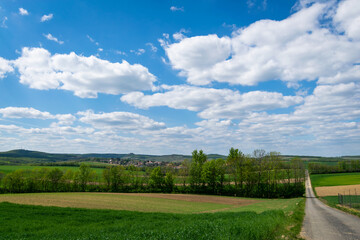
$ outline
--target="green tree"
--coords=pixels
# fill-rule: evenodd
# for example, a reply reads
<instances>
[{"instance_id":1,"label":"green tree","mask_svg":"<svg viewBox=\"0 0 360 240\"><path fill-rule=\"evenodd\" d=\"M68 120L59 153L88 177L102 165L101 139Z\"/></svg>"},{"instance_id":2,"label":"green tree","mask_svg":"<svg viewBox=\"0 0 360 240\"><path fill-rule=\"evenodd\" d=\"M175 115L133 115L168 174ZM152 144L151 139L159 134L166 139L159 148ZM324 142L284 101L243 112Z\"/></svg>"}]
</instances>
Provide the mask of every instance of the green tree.
<instances>
[{"instance_id":1,"label":"green tree","mask_svg":"<svg viewBox=\"0 0 360 240\"><path fill-rule=\"evenodd\" d=\"M35 192L40 191L37 176L37 171L35 170L26 170L28 171L24 171L23 176L24 182L25 180L25 187L24 191L27 192Z\"/></svg>"},{"instance_id":2,"label":"green tree","mask_svg":"<svg viewBox=\"0 0 360 240\"><path fill-rule=\"evenodd\" d=\"M44 192L45 192L49 191L50 185L49 181L48 176L49 169L45 168L41 168L40 170L36 171L36 175L38 190Z\"/></svg>"},{"instance_id":3,"label":"green tree","mask_svg":"<svg viewBox=\"0 0 360 240\"><path fill-rule=\"evenodd\" d=\"M216 159L218 160L213 160L205 162L202 169L202 177L207 186L211 191L211 192L216 193L217 190L221 190L223 185L225 172L225 161L222 159Z\"/></svg>"},{"instance_id":4,"label":"green tree","mask_svg":"<svg viewBox=\"0 0 360 240\"><path fill-rule=\"evenodd\" d=\"M74 174L73 170L69 169L63 174L61 182L63 183L63 190L67 192L69 192L73 190L72 185L73 185L72 182L74 178Z\"/></svg>"},{"instance_id":5,"label":"green tree","mask_svg":"<svg viewBox=\"0 0 360 240\"><path fill-rule=\"evenodd\" d=\"M124 167L122 166L111 166L110 171L111 183L111 187L112 191L116 191L115 192L119 191L120 188L123 187L123 186L125 182L125 174Z\"/></svg>"},{"instance_id":6,"label":"green tree","mask_svg":"<svg viewBox=\"0 0 360 240\"><path fill-rule=\"evenodd\" d=\"M50 183L51 192L52 191L60 191L59 186L61 182L63 174L63 170L62 172L59 168L55 168L48 172L47 177Z\"/></svg>"},{"instance_id":7,"label":"green tree","mask_svg":"<svg viewBox=\"0 0 360 240\"><path fill-rule=\"evenodd\" d=\"M165 182L164 180L164 176L162 172L160 167L157 167L153 169L150 175L150 178L149 183L152 188L157 190L158 191L162 189Z\"/></svg>"},{"instance_id":8,"label":"green tree","mask_svg":"<svg viewBox=\"0 0 360 240\"><path fill-rule=\"evenodd\" d=\"M253 158L255 159L256 163L258 176L257 179L257 196L262 198L265 191L266 182L265 184L265 182L267 179L264 173L262 172L266 170L267 158L266 151L262 149L257 149L253 151Z\"/></svg>"},{"instance_id":9,"label":"green tree","mask_svg":"<svg viewBox=\"0 0 360 240\"><path fill-rule=\"evenodd\" d=\"M139 189L141 185L142 181L142 176L141 178L139 168L134 166L135 165L131 165L128 167L129 177L129 182L132 188L135 189Z\"/></svg>"},{"instance_id":10,"label":"green tree","mask_svg":"<svg viewBox=\"0 0 360 240\"><path fill-rule=\"evenodd\" d=\"M243 188L244 176L244 166L245 156L242 152L237 149L232 148L229 150L229 154L227 158L227 163L230 169L230 171L234 177L235 186L240 189L241 192Z\"/></svg>"},{"instance_id":11,"label":"green tree","mask_svg":"<svg viewBox=\"0 0 360 240\"><path fill-rule=\"evenodd\" d=\"M188 159L185 159L181 164L179 172L180 177L181 176L184 188L186 185L189 174L191 164L190 163Z\"/></svg>"},{"instance_id":12,"label":"green tree","mask_svg":"<svg viewBox=\"0 0 360 240\"><path fill-rule=\"evenodd\" d=\"M167 192L172 192L174 189L174 177L172 173L171 172L167 172L165 176L164 182L165 188Z\"/></svg>"},{"instance_id":13,"label":"green tree","mask_svg":"<svg viewBox=\"0 0 360 240\"><path fill-rule=\"evenodd\" d=\"M111 167L107 166L103 171L102 174L106 184L107 190L109 190L111 185Z\"/></svg>"},{"instance_id":14,"label":"green tree","mask_svg":"<svg viewBox=\"0 0 360 240\"><path fill-rule=\"evenodd\" d=\"M79 168L79 171L75 174L74 179L74 184L78 184L80 188L81 191L86 191L88 183L89 183L94 180L96 176L96 172L91 170L90 166L88 164L82 163Z\"/></svg>"},{"instance_id":15,"label":"green tree","mask_svg":"<svg viewBox=\"0 0 360 240\"><path fill-rule=\"evenodd\" d=\"M201 149L198 153L197 149L192 152L192 161L190 167L190 183L193 188L199 188L201 185L204 186L204 183L201 175L202 173L202 168L207 159L207 157L203 152Z\"/></svg>"},{"instance_id":16,"label":"green tree","mask_svg":"<svg viewBox=\"0 0 360 240\"><path fill-rule=\"evenodd\" d=\"M25 185L25 181L23 177L24 171L25 170L16 170L15 172L9 173L5 176L3 180L4 188L8 191L12 193L19 193L23 191L23 186Z\"/></svg>"},{"instance_id":17,"label":"green tree","mask_svg":"<svg viewBox=\"0 0 360 240\"><path fill-rule=\"evenodd\" d=\"M2 186L2 181L5 175L3 172L0 172L0 188ZM2 189L0 189L0 190L1 190Z\"/></svg>"},{"instance_id":18,"label":"green tree","mask_svg":"<svg viewBox=\"0 0 360 240\"><path fill-rule=\"evenodd\" d=\"M249 156L247 156L245 157L244 166L244 173L243 171L244 177L244 192L245 190L244 196L252 196L254 191L255 185L257 181L257 174L255 165L256 165L255 159Z\"/></svg>"}]
</instances>

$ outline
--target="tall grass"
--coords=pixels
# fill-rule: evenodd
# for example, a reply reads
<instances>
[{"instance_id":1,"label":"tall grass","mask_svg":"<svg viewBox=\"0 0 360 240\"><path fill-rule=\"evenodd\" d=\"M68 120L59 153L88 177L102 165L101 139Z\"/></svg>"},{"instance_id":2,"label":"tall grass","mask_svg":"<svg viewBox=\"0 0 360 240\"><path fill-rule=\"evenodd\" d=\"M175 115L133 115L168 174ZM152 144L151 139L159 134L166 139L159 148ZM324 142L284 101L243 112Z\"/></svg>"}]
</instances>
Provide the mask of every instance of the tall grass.
<instances>
[{"instance_id":1,"label":"tall grass","mask_svg":"<svg viewBox=\"0 0 360 240\"><path fill-rule=\"evenodd\" d=\"M257 214L253 212L225 213L190 214L150 213L132 212L128 211L96 210L50 207L20 205L8 203L0 203L0 220L1 218L0 239L185 239L189 240L214 239L276 239L284 232L288 217L280 210L272 210Z\"/></svg>"}]
</instances>

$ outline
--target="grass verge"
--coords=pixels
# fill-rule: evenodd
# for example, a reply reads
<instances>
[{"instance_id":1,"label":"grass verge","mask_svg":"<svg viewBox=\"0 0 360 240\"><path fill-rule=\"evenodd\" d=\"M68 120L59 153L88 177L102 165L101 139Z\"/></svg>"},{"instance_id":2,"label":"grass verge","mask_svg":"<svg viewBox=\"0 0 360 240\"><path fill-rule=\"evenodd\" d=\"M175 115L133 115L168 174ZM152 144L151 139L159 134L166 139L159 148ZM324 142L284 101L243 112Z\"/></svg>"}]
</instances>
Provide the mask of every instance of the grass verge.
<instances>
[{"instance_id":1,"label":"grass verge","mask_svg":"<svg viewBox=\"0 0 360 240\"><path fill-rule=\"evenodd\" d=\"M321 197L321 198L323 202L331 207L336 208L343 211L353 215L360 217L360 211L355 209L342 206L338 204L338 196L324 196L326 197Z\"/></svg>"}]
</instances>

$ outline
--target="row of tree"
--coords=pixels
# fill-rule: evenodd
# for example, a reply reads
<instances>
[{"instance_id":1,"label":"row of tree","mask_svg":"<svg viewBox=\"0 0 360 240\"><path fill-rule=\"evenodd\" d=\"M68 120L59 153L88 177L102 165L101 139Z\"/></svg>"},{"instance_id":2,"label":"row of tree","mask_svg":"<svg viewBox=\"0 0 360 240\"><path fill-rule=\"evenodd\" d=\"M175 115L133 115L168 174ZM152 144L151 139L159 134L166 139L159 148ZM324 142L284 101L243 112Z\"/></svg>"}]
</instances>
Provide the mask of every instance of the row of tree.
<instances>
[{"instance_id":1,"label":"row of tree","mask_svg":"<svg viewBox=\"0 0 360 240\"><path fill-rule=\"evenodd\" d=\"M336 173L357 172L360 172L360 160L352 160L348 161L344 160L343 161L339 161L336 165L329 165L321 163L309 163L308 166L309 172L313 174L317 174Z\"/></svg>"},{"instance_id":2,"label":"row of tree","mask_svg":"<svg viewBox=\"0 0 360 240\"><path fill-rule=\"evenodd\" d=\"M126 168L119 165L112 165L104 169L101 177L87 165L82 164L77 171L68 170L64 171L57 168L52 169L46 168L31 170L17 170L4 176L0 185L2 185L1 191L14 193L23 192L83 191L139 192L163 192L194 193L244 196L249 197L264 197L269 198L302 196L304 192L304 165L298 158L288 162L282 161L279 154L274 152L267 153L263 150L255 150L252 155L246 155L237 149L231 148L226 160L222 159L208 160L204 151L193 151L191 161L185 160L180 168L164 167L146 168L145 172L140 168L133 166Z\"/></svg>"},{"instance_id":3,"label":"row of tree","mask_svg":"<svg viewBox=\"0 0 360 240\"><path fill-rule=\"evenodd\" d=\"M233 195L251 197L266 197L270 198L277 197L301 196L304 192L304 167L303 162L299 159L294 159L289 162L282 161L279 153L273 152L267 153L263 150L255 150L252 156L244 154L237 149L231 148L226 161L222 159L207 161L206 156L202 151L194 151L189 173L191 188L197 192L202 192L220 194L224 193Z\"/></svg>"}]
</instances>

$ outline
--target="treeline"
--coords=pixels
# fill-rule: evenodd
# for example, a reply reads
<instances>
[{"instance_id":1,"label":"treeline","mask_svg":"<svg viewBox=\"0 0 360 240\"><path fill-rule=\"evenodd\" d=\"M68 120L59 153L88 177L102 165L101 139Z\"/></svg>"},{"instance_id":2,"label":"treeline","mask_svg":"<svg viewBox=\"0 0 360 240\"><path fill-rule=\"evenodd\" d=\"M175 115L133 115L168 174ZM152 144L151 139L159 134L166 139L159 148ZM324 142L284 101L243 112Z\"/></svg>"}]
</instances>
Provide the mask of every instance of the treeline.
<instances>
[{"instance_id":1,"label":"treeline","mask_svg":"<svg viewBox=\"0 0 360 240\"><path fill-rule=\"evenodd\" d=\"M294 158L289 162L283 162L280 157L280 154L275 152L267 153L263 150L255 150L252 156L246 155L237 149L231 148L226 161L222 159L207 161L206 156L202 151L194 151L192 161L189 168L190 186L193 191L203 193L209 193L233 195L247 197L271 198L288 197L302 196L305 190L304 185L304 176L305 171L303 162L299 159ZM225 179L226 172L228 177Z\"/></svg>"},{"instance_id":2,"label":"treeline","mask_svg":"<svg viewBox=\"0 0 360 240\"><path fill-rule=\"evenodd\" d=\"M309 163L308 166L309 172L313 174L317 174L336 173L357 172L360 172L360 160L352 160L348 161L344 160L345 161L339 161L337 165L329 165L318 163Z\"/></svg>"},{"instance_id":3,"label":"treeline","mask_svg":"<svg viewBox=\"0 0 360 240\"><path fill-rule=\"evenodd\" d=\"M105 168L100 176L86 164L82 164L77 171L69 170L63 171L57 168L51 169L45 168L33 170L17 170L0 178L1 193L44 192L61 192L82 191L105 192L150 192L183 193L211 194L250 197L271 198L302 196L305 192L304 183L304 166L302 160L294 159L289 162L283 162L278 153L267 153L263 150L255 150L252 155L246 155L237 149L231 148L226 160L220 159L208 160L203 151L193 151L191 161L185 160L179 168L169 166L150 168L145 169L132 166L126 167L118 165L113 165Z\"/></svg>"}]
</instances>

